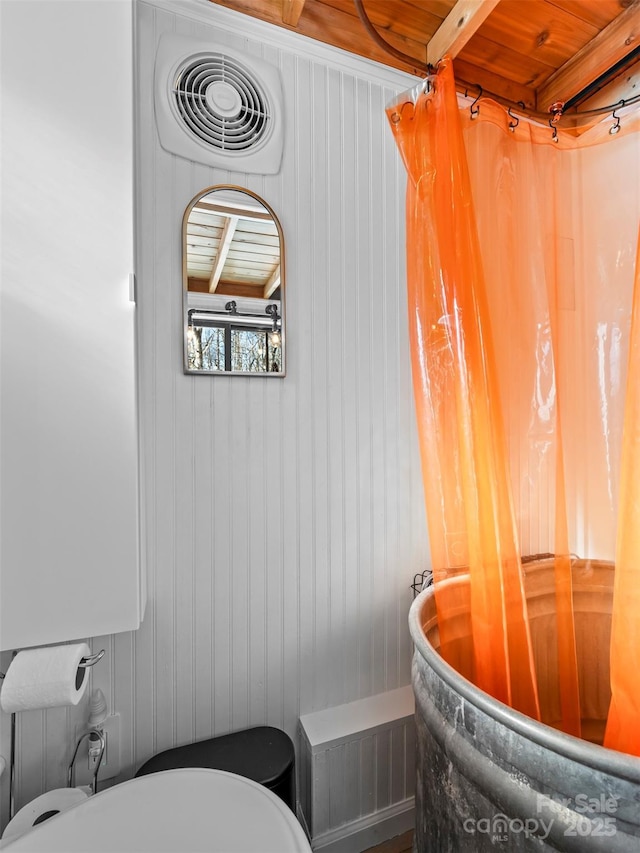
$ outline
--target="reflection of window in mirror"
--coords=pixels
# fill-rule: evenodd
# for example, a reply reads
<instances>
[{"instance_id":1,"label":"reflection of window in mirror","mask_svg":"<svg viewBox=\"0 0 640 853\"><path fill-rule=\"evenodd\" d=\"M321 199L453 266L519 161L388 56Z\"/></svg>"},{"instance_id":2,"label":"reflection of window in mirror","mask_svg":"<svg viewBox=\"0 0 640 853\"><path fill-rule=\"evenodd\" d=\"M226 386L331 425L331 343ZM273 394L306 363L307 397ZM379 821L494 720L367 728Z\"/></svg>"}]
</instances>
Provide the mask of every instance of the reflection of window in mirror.
<instances>
[{"instance_id":1,"label":"reflection of window in mirror","mask_svg":"<svg viewBox=\"0 0 640 853\"><path fill-rule=\"evenodd\" d=\"M283 376L285 372L284 355L284 247L281 227L272 209L254 193L236 187L218 186L203 191L188 205L183 222L183 277L185 312L185 371L189 373Z\"/></svg>"}]
</instances>

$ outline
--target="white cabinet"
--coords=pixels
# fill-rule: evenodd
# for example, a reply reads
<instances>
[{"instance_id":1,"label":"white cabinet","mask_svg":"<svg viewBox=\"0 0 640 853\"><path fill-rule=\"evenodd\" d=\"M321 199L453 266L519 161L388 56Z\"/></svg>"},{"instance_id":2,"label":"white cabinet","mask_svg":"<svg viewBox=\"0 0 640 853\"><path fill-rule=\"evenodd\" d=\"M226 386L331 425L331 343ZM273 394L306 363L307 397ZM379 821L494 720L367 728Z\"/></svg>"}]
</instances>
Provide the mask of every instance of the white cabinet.
<instances>
[{"instance_id":1,"label":"white cabinet","mask_svg":"<svg viewBox=\"0 0 640 853\"><path fill-rule=\"evenodd\" d=\"M2 200L1 399L0 649L10 649L136 629L143 611L138 540L137 453L134 361L134 304L130 301L129 275L133 268L132 10L130 0L79 2L71 0L4 0L1 4Z\"/></svg>"}]
</instances>

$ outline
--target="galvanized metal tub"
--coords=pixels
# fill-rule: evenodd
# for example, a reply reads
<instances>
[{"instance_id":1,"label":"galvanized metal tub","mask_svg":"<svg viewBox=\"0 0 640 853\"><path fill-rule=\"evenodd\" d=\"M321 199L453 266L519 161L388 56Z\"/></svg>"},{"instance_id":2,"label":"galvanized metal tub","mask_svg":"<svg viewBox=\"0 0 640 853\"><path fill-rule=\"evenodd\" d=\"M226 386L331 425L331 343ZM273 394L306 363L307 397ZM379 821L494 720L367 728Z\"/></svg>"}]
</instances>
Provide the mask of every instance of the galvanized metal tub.
<instances>
[{"instance_id":1,"label":"galvanized metal tub","mask_svg":"<svg viewBox=\"0 0 640 853\"><path fill-rule=\"evenodd\" d=\"M419 853L483 853L487 851L601 851L605 853L640 851L640 759L565 734L512 709L475 687L467 678L471 656L471 633L468 607L462 606L452 619L455 632L453 667L439 655L439 633L433 587L416 597L408 619L415 648L412 679L416 702L417 754L416 819L415 850ZM577 561L573 564L573 594L584 735L596 741L602 737L610 697L608 664L613 564L600 561ZM552 559L525 565L525 587L544 719L552 724L558 711L552 699L545 699L544 680L557 677L553 611L555 603ZM457 585L464 601L469 577L462 575L444 583Z\"/></svg>"}]
</instances>

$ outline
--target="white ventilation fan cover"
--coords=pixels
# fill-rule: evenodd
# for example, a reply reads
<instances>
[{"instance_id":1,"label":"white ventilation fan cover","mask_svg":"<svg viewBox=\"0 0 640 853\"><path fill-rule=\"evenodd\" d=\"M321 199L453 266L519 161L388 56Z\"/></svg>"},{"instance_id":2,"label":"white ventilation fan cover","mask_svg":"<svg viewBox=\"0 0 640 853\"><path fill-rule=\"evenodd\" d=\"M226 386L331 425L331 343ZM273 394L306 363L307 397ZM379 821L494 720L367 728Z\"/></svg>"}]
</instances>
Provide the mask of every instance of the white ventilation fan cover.
<instances>
[{"instance_id":1,"label":"white ventilation fan cover","mask_svg":"<svg viewBox=\"0 0 640 853\"><path fill-rule=\"evenodd\" d=\"M221 45L174 34L163 34L156 54L154 95L156 120L160 143L165 150L190 160L230 170L266 174L278 173L280 167L283 145L283 96L279 70L269 63Z\"/></svg>"}]
</instances>

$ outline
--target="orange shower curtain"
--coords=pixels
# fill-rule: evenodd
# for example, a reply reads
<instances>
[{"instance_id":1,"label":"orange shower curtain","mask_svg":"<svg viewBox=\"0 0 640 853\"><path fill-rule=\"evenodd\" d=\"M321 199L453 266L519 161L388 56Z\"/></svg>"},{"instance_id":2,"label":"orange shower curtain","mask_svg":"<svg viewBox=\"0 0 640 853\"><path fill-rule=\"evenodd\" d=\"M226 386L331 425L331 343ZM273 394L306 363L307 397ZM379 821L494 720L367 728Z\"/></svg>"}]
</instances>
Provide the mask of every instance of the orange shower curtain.
<instances>
[{"instance_id":1,"label":"orange shower curtain","mask_svg":"<svg viewBox=\"0 0 640 853\"><path fill-rule=\"evenodd\" d=\"M458 606L455 582L439 583L469 571L474 652L474 680L479 687L530 716L540 719L540 704L551 700L537 695L522 578L521 555L555 554L559 681L554 701L561 709L563 730L580 735L580 715L571 594L570 554L613 560L617 520L625 534L618 542L613 649L625 648L626 661L635 655L632 672L640 667L639 607L620 618L624 602L640 591L640 525L631 527L633 475L621 484L625 503L618 507L624 388L640 198L637 126L626 116L620 133L611 137L608 125L579 137L515 119L489 99L461 110L455 90L452 62L444 60L428 93L416 89L388 108L388 117L407 171L407 247L409 316L414 388L439 624ZM623 709L615 731L629 730L622 717L637 709L638 700L612 660L613 707ZM625 460L640 476L640 420L625 426ZM444 657L450 637L440 636ZM640 752L627 744L615 747Z\"/></svg>"}]
</instances>

